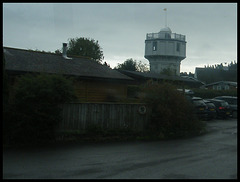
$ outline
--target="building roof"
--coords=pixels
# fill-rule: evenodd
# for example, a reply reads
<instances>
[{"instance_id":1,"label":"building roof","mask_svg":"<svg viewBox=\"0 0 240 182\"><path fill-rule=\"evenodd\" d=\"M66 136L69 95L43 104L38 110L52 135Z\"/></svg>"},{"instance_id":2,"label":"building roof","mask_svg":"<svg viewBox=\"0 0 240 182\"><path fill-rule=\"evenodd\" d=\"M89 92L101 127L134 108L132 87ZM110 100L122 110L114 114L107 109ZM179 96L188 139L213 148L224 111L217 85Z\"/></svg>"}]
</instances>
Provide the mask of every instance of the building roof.
<instances>
[{"instance_id":1,"label":"building roof","mask_svg":"<svg viewBox=\"0 0 240 182\"><path fill-rule=\"evenodd\" d=\"M237 82L227 81L220 81L216 82L204 85L205 87L208 86L216 85L223 84L227 84L228 85L237 87Z\"/></svg>"},{"instance_id":2,"label":"building roof","mask_svg":"<svg viewBox=\"0 0 240 182\"><path fill-rule=\"evenodd\" d=\"M182 78L186 78L192 80L196 80L194 81L200 82L204 85L205 84L201 81L193 77L189 76L181 76Z\"/></svg>"},{"instance_id":3,"label":"building roof","mask_svg":"<svg viewBox=\"0 0 240 182\"><path fill-rule=\"evenodd\" d=\"M133 79L110 68L108 66L102 65L90 59L85 58L73 57L70 59L66 59L61 56L63 55L59 55L52 53L40 52L36 51L19 49L14 48L4 47L5 64L5 68L7 71L22 72L37 72L52 73L56 73L66 75L85 77L92 78L114 79L127 80L133 80Z\"/></svg>"},{"instance_id":4,"label":"building roof","mask_svg":"<svg viewBox=\"0 0 240 182\"><path fill-rule=\"evenodd\" d=\"M126 74L126 75L136 79L145 80L153 79L158 80L162 80L177 81L184 82L184 83L196 86L200 86L203 84L199 81L190 79L181 77L179 76L170 76L156 73L152 72L146 72L146 73L134 71L120 70L119 70L121 73Z\"/></svg>"}]
</instances>

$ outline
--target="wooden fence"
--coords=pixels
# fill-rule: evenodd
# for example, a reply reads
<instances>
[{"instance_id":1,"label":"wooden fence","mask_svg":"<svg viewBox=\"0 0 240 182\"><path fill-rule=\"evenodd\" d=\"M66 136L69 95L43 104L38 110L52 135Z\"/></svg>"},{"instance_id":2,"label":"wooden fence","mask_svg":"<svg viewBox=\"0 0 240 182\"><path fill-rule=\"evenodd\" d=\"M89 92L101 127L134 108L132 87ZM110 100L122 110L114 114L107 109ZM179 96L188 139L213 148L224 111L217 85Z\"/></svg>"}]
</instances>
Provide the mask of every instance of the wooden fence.
<instances>
[{"instance_id":1,"label":"wooden fence","mask_svg":"<svg viewBox=\"0 0 240 182\"><path fill-rule=\"evenodd\" d=\"M133 104L103 103L70 103L62 105L62 115L63 119L60 125L60 130L84 130L89 127L93 126L97 126L103 129L121 129L125 128L128 129L132 129L136 131L141 131L145 128L151 113L151 111L146 104Z\"/></svg>"}]
</instances>

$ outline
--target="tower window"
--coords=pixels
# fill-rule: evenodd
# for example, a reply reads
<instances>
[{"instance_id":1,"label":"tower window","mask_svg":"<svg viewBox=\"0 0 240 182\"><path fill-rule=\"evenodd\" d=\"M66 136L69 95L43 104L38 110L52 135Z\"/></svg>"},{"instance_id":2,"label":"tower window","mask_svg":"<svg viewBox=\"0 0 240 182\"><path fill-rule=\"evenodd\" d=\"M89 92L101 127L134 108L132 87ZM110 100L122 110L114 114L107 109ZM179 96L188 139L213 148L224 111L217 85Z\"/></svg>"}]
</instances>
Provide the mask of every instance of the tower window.
<instances>
[{"instance_id":1,"label":"tower window","mask_svg":"<svg viewBox=\"0 0 240 182\"><path fill-rule=\"evenodd\" d=\"M177 43L176 51L180 52L180 43Z\"/></svg>"},{"instance_id":2,"label":"tower window","mask_svg":"<svg viewBox=\"0 0 240 182\"><path fill-rule=\"evenodd\" d=\"M169 33L165 33L165 39L171 39L171 35Z\"/></svg>"},{"instance_id":3,"label":"tower window","mask_svg":"<svg viewBox=\"0 0 240 182\"><path fill-rule=\"evenodd\" d=\"M156 51L157 49L157 42L155 40L153 43L153 51Z\"/></svg>"}]
</instances>

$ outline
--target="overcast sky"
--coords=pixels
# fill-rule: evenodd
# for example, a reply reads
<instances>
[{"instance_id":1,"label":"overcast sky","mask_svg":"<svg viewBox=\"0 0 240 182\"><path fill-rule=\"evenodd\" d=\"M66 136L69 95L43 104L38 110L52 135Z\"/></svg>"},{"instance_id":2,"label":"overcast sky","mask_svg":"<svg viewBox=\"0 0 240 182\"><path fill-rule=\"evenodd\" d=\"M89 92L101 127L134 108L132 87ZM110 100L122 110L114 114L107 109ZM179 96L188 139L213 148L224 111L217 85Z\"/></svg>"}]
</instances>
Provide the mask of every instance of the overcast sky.
<instances>
[{"instance_id":1,"label":"overcast sky","mask_svg":"<svg viewBox=\"0 0 240 182\"><path fill-rule=\"evenodd\" d=\"M147 33L158 33L160 29L165 27L165 13L164 8L167 8L167 25L174 33L186 35L187 46L186 49L186 57L181 63L180 72L195 72L195 67L202 67L206 65L220 64L225 62L229 63L237 59L237 3L75 3L3 3L3 46L24 49L35 49L54 52L57 49L61 49L63 41L67 43L69 38L84 37L98 40L104 55L104 59L113 69L118 63L122 63L127 59L131 58L148 64L148 60L144 58L145 40Z\"/></svg>"}]
</instances>

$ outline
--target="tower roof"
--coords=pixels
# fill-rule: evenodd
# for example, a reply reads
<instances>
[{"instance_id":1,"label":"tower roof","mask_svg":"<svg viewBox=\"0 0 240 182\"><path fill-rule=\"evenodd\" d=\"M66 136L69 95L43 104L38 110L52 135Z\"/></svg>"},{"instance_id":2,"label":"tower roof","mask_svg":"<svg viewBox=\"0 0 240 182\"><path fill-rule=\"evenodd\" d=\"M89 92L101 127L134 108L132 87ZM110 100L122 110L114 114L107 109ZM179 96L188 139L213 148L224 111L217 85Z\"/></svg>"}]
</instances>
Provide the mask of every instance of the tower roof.
<instances>
[{"instance_id":1,"label":"tower roof","mask_svg":"<svg viewBox=\"0 0 240 182\"><path fill-rule=\"evenodd\" d=\"M172 32L170 28L168 27L164 27L166 28L163 28L159 31L161 32L171 33L169 34L173 33Z\"/></svg>"}]
</instances>

